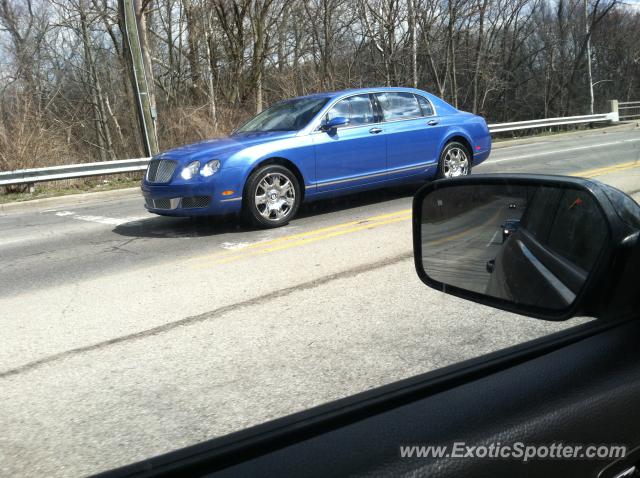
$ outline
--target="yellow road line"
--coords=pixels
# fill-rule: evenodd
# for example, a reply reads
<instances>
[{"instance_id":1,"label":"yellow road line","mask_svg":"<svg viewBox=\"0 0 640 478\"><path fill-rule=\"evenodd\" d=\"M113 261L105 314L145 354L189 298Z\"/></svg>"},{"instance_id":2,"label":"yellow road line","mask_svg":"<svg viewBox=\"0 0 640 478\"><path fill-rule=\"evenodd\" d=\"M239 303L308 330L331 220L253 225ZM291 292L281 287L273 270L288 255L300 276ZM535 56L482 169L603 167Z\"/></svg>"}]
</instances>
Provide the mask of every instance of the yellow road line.
<instances>
[{"instance_id":1,"label":"yellow road line","mask_svg":"<svg viewBox=\"0 0 640 478\"><path fill-rule=\"evenodd\" d=\"M207 267L213 264L224 264L257 255L288 249L347 234L379 227L385 225L407 220L411 218L411 208L398 211L334 225L259 242L255 242L236 250L228 250L192 259L199 262L193 266L198 269ZM640 167L640 161L619 164L572 173L571 176L593 177L624 170ZM457 235L445 239L450 240L457 237ZM471 231L467 229L462 235Z\"/></svg>"},{"instance_id":2,"label":"yellow road line","mask_svg":"<svg viewBox=\"0 0 640 478\"><path fill-rule=\"evenodd\" d=\"M238 250L229 250L191 259L199 263L193 266L197 269L205 267L209 264L227 263L239 259L269 252L286 249L349 233L355 232L410 219L411 215L411 209L407 209L385 214L374 216L360 220L352 221L304 232L250 244Z\"/></svg>"},{"instance_id":3,"label":"yellow road line","mask_svg":"<svg viewBox=\"0 0 640 478\"><path fill-rule=\"evenodd\" d=\"M383 221L372 222L355 227L333 231L325 234L302 238L298 240L273 246L245 252L244 251L236 255L223 257L207 264L199 264L196 268L204 268L211 264L224 264L238 260L266 253L288 249L343 235L365 230L373 229L381 226L411 219L411 214L407 214L403 216L399 216Z\"/></svg>"},{"instance_id":4,"label":"yellow road line","mask_svg":"<svg viewBox=\"0 0 640 478\"><path fill-rule=\"evenodd\" d=\"M374 223L384 219L411 213L411 209L407 209L381 215L374 216L359 220L351 221L295 234L249 244L236 250L228 250L194 258L199 261L215 258L223 255L226 256L233 254L237 254L241 251L245 251L257 248L263 248L270 245L277 244L308 237L336 230L364 224Z\"/></svg>"},{"instance_id":5,"label":"yellow road line","mask_svg":"<svg viewBox=\"0 0 640 478\"><path fill-rule=\"evenodd\" d=\"M640 161L633 161L604 167L581 171L571 174L571 176L577 176L590 178L607 174L611 173L635 168L640 167Z\"/></svg>"}]
</instances>

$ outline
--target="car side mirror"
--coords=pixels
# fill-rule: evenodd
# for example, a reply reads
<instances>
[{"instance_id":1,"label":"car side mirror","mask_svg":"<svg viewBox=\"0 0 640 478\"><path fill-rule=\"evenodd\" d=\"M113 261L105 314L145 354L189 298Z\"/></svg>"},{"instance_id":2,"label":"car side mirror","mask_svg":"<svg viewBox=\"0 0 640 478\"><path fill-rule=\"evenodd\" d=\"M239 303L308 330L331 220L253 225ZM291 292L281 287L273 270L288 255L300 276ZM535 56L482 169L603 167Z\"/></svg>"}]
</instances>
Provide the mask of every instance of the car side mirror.
<instances>
[{"instance_id":1,"label":"car side mirror","mask_svg":"<svg viewBox=\"0 0 640 478\"><path fill-rule=\"evenodd\" d=\"M340 117L335 117L330 120L325 122L321 127L322 131L330 131L335 129L341 126L347 125L349 123L349 119L348 118L339 116Z\"/></svg>"},{"instance_id":2,"label":"car side mirror","mask_svg":"<svg viewBox=\"0 0 640 478\"><path fill-rule=\"evenodd\" d=\"M443 292L497 308L548 320L564 320L577 315L586 315L603 318L620 316L638 310L640 303L633 278L640 265L640 206L622 192L596 181L570 177L527 175L480 175L432 182L419 190L414 197L413 210L414 258L418 275L425 284Z\"/></svg>"}]
</instances>

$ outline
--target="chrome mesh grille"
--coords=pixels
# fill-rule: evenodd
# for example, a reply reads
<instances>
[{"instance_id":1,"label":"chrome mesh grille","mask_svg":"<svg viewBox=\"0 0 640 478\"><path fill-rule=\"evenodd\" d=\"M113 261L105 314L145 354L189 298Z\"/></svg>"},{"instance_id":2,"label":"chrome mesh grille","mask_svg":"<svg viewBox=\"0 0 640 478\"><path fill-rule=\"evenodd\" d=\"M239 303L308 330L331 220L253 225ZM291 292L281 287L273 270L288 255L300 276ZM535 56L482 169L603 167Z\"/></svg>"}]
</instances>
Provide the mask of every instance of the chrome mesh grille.
<instances>
[{"instance_id":1,"label":"chrome mesh grille","mask_svg":"<svg viewBox=\"0 0 640 478\"><path fill-rule=\"evenodd\" d=\"M186 208L203 208L208 206L211 198L208 196L196 196L194 197L186 197L182 198L181 207Z\"/></svg>"},{"instance_id":2,"label":"chrome mesh grille","mask_svg":"<svg viewBox=\"0 0 640 478\"><path fill-rule=\"evenodd\" d=\"M208 207L211 201L211 196L193 196L195 197L171 198L145 198L145 202L148 209L163 209L172 210L178 208L191 208L191 209Z\"/></svg>"},{"instance_id":3,"label":"chrome mesh grille","mask_svg":"<svg viewBox=\"0 0 640 478\"><path fill-rule=\"evenodd\" d=\"M152 208L159 209L171 209L171 200L168 198L164 199L154 199L152 200L153 204Z\"/></svg>"},{"instance_id":4,"label":"chrome mesh grille","mask_svg":"<svg viewBox=\"0 0 640 478\"><path fill-rule=\"evenodd\" d=\"M146 176L148 182L155 183L165 183L169 182L174 173L177 166L177 162L173 160L152 160L149 164Z\"/></svg>"}]
</instances>

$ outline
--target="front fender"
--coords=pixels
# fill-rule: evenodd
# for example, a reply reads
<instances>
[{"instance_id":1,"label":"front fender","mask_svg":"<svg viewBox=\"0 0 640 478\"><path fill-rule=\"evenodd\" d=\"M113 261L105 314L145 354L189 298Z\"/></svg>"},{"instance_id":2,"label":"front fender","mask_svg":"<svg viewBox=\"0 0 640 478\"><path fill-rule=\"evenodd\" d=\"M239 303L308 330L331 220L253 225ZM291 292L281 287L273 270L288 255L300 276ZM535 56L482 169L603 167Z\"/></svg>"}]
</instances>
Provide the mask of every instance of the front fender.
<instances>
[{"instance_id":1,"label":"front fender","mask_svg":"<svg viewBox=\"0 0 640 478\"><path fill-rule=\"evenodd\" d=\"M242 178L244 184L252 172L263 162L277 158L282 159L291 163L296 167L302 176L305 188L315 183L315 156L313 146L311 139L308 135L303 135L285 139L281 141L249 147L237 152L225 161L225 166L240 170Z\"/></svg>"}]
</instances>

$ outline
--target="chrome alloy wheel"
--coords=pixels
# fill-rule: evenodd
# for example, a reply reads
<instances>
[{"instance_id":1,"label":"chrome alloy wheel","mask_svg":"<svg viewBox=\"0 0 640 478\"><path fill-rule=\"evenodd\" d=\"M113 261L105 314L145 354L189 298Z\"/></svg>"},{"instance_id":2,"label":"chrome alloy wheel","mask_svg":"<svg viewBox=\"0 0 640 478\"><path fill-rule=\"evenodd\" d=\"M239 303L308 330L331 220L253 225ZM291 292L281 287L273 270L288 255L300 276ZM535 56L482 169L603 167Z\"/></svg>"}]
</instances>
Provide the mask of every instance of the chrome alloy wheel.
<instances>
[{"instance_id":1,"label":"chrome alloy wheel","mask_svg":"<svg viewBox=\"0 0 640 478\"><path fill-rule=\"evenodd\" d=\"M469 174L469 163L467 154L463 149L456 147L452 147L447 152L444 159L444 177L449 178L464 176Z\"/></svg>"},{"instance_id":2,"label":"chrome alloy wheel","mask_svg":"<svg viewBox=\"0 0 640 478\"><path fill-rule=\"evenodd\" d=\"M269 220L279 220L287 216L292 209L295 203L295 189L292 183L285 175L278 173L269 173L262 178L256 188L254 199L257 210L263 217Z\"/></svg>"}]
</instances>

